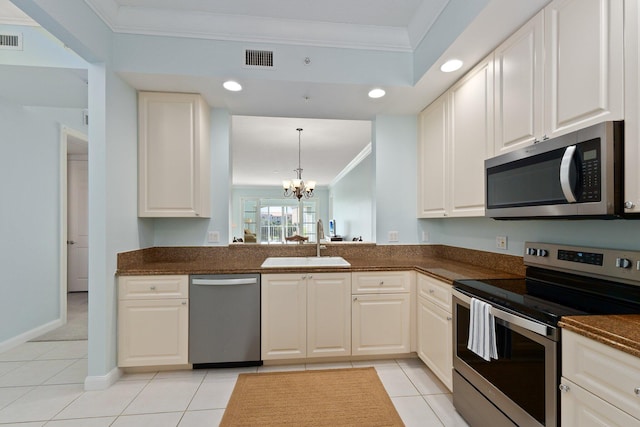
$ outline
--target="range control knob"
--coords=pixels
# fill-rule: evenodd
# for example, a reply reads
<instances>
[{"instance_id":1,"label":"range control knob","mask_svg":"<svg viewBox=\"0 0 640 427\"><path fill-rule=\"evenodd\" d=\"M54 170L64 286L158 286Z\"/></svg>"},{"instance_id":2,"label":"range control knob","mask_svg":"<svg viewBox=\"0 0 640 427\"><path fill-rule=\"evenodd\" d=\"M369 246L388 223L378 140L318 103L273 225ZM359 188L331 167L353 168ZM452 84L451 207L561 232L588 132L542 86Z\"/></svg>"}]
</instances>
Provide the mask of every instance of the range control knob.
<instances>
[{"instance_id":1,"label":"range control knob","mask_svg":"<svg viewBox=\"0 0 640 427\"><path fill-rule=\"evenodd\" d=\"M529 247L531 248L527 248L526 253L528 255L535 256L537 253L537 249L533 248Z\"/></svg>"},{"instance_id":2,"label":"range control knob","mask_svg":"<svg viewBox=\"0 0 640 427\"><path fill-rule=\"evenodd\" d=\"M629 259L625 258L617 258L616 261L616 267L626 269L631 267L631 262Z\"/></svg>"},{"instance_id":3,"label":"range control knob","mask_svg":"<svg viewBox=\"0 0 640 427\"><path fill-rule=\"evenodd\" d=\"M536 255L536 256L541 257L547 257L548 253L548 251L544 249L538 249Z\"/></svg>"}]
</instances>

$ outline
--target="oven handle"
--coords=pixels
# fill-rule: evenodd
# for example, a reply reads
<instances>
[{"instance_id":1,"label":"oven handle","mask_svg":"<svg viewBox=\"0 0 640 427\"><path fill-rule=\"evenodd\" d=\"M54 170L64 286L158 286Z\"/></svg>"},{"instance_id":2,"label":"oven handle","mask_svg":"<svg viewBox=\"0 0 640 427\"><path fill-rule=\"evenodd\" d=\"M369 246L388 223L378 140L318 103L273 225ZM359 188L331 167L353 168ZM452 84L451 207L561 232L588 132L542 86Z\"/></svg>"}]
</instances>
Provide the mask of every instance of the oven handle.
<instances>
[{"instance_id":1,"label":"oven handle","mask_svg":"<svg viewBox=\"0 0 640 427\"><path fill-rule=\"evenodd\" d=\"M491 304L490 310L494 317L502 320L511 324L519 326L527 330L542 336L548 337L552 335L550 326L535 322L502 310L492 305ZM453 296L470 306L472 298L456 289L452 289Z\"/></svg>"}]
</instances>

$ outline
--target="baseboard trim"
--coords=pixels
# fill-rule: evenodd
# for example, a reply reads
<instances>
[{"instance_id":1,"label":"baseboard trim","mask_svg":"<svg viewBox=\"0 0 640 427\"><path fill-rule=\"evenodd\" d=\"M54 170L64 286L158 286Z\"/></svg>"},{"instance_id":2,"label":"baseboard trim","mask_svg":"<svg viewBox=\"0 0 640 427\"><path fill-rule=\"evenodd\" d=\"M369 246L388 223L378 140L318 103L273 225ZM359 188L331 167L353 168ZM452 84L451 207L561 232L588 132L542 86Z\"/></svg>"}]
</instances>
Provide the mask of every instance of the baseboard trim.
<instances>
[{"instance_id":1,"label":"baseboard trim","mask_svg":"<svg viewBox=\"0 0 640 427\"><path fill-rule=\"evenodd\" d=\"M105 375L99 376L86 376L84 384L84 391L90 391L103 390L107 389L112 385L116 383L122 374L122 370L118 367L114 367L110 372Z\"/></svg>"},{"instance_id":2,"label":"baseboard trim","mask_svg":"<svg viewBox=\"0 0 640 427\"><path fill-rule=\"evenodd\" d=\"M57 319L52 321L16 336L4 341L0 345L0 353L10 350L34 338L36 338L61 326L65 324L62 319Z\"/></svg>"}]
</instances>

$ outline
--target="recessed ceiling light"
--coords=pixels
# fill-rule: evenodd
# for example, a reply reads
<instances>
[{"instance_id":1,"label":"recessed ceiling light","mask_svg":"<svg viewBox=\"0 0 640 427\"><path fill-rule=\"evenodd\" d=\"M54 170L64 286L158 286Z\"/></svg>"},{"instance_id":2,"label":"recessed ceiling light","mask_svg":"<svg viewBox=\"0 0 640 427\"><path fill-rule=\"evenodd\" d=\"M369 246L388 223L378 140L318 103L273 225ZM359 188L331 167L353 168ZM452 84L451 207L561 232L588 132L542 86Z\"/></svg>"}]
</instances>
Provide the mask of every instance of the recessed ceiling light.
<instances>
[{"instance_id":1,"label":"recessed ceiling light","mask_svg":"<svg viewBox=\"0 0 640 427\"><path fill-rule=\"evenodd\" d=\"M378 88L374 88L376 89L372 89L368 94L369 97L372 98L380 98L384 96L385 96L386 92L382 89Z\"/></svg>"},{"instance_id":2,"label":"recessed ceiling light","mask_svg":"<svg viewBox=\"0 0 640 427\"><path fill-rule=\"evenodd\" d=\"M446 61L440 68L442 72L452 72L457 70L460 69L463 64L462 60L456 59L453 59Z\"/></svg>"},{"instance_id":3,"label":"recessed ceiling light","mask_svg":"<svg viewBox=\"0 0 640 427\"><path fill-rule=\"evenodd\" d=\"M230 91L241 91L242 89L242 87L238 82L230 80L225 82L224 81L223 86L224 88Z\"/></svg>"}]
</instances>

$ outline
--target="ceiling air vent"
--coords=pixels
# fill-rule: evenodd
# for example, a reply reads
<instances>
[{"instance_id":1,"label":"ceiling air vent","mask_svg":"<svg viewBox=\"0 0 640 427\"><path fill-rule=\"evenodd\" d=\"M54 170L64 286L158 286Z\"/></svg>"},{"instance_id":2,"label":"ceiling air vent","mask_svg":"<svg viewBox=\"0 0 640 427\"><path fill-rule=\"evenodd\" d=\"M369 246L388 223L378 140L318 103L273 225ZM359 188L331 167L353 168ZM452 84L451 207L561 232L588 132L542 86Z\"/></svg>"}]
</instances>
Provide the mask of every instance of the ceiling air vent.
<instances>
[{"instance_id":1,"label":"ceiling air vent","mask_svg":"<svg viewBox=\"0 0 640 427\"><path fill-rule=\"evenodd\" d=\"M245 49L245 66L252 67L273 67L273 51L272 51Z\"/></svg>"},{"instance_id":2,"label":"ceiling air vent","mask_svg":"<svg viewBox=\"0 0 640 427\"><path fill-rule=\"evenodd\" d=\"M7 50L5 49L12 50L22 50L22 34L18 33L5 33L0 35L0 49Z\"/></svg>"}]
</instances>

